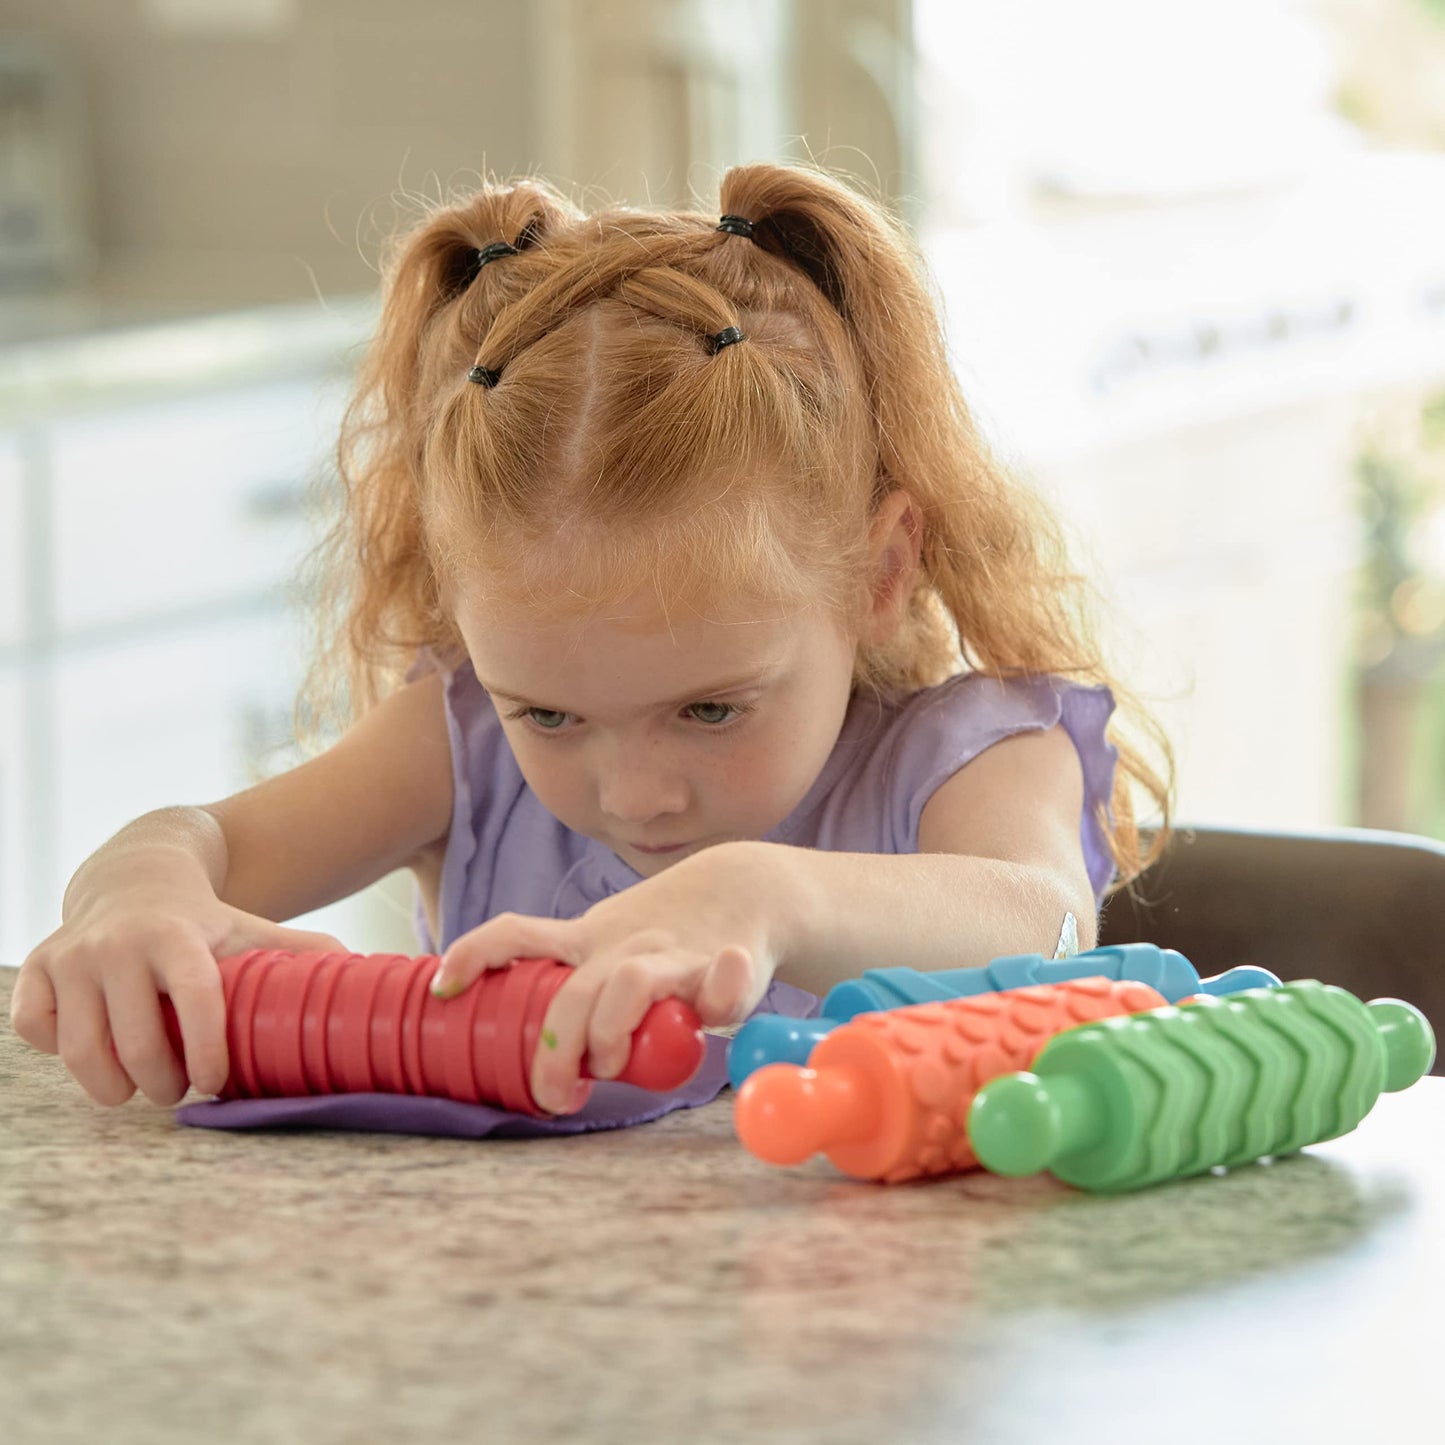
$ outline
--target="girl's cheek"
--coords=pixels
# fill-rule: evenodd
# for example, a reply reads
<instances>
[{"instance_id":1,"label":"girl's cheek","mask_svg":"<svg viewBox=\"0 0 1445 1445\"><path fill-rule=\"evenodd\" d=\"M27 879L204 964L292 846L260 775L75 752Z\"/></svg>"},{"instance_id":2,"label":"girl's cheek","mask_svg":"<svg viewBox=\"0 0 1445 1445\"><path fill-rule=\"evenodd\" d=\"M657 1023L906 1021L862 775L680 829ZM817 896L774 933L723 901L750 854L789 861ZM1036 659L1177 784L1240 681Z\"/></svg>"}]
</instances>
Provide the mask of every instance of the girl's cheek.
<instances>
[{"instance_id":1,"label":"girl's cheek","mask_svg":"<svg viewBox=\"0 0 1445 1445\"><path fill-rule=\"evenodd\" d=\"M715 777L715 796L727 807L754 812L774 813L783 806L785 815L800 798L798 781L805 769L793 739L780 738L731 758Z\"/></svg>"},{"instance_id":2,"label":"girl's cheek","mask_svg":"<svg viewBox=\"0 0 1445 1445\"><path fill-rule=\"evenodd\" d=\"M560 760L548 756L542 747L535 744L529 745L526 739L512 738L513 751L525 781L541 803L557 816L573 809L582 790L581 783L575 770L564 765Z\"/></svg>"},{"instance_id":3,"label":"girl's cheek","mask_svg":"<svg viewBox=\"0 0 1445 1445\"><path fill-rule=\"evenodd\" d=\"M769 789L786 760L785 747L780 741L754 740L753 745L729 753L718 765L713 774L713 781L716 793L722 796L742 797Z\"/></svg>"}]
</instances>

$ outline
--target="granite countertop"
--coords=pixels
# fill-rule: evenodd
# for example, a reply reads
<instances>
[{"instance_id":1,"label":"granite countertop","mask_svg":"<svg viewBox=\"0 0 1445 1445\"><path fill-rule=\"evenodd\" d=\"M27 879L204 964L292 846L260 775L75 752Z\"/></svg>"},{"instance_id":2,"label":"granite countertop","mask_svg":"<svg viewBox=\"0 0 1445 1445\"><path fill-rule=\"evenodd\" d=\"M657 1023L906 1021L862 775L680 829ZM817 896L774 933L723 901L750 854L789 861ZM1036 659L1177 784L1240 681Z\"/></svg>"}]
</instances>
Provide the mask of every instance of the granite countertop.
<instances>
[{"instance_id":1,"label":"granite countertop","mask_svg":"<svg viewBox=\"0 0 1445 1445\"><path fill-rule=\"evenodd\" d=\"M732 1137L730 1098L632 1130L537 1141L484 1142L319 1132L228 1133L184 1127L141 1098L109 1111L91 1103L55 1058L31 1051L7 1027L13 973L0 969L0 1427L8 1445L88 1441L361 1442L461 1440L551 1442L930 1442L1341 1441L1438 1438L1445 1409L1439 1354L1445 1253L1445 1079L1431 1078L1380 1102L1355 1133L1287 1160L1113 1198L1081 1195L1045 1178L1012 1182L980 1173L892 1188L846 1180L822 1161L786 1172L756 1162Z\"/></svg>"}]
</instances>

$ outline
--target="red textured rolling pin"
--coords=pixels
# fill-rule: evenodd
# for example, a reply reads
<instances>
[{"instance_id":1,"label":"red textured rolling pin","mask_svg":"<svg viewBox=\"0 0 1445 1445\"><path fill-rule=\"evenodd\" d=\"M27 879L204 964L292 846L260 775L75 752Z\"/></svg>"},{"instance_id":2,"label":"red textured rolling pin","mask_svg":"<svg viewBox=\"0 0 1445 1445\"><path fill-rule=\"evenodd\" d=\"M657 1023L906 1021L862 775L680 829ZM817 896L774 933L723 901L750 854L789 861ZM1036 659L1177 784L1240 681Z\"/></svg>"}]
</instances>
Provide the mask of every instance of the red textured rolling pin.
<instances>
[{"instance_id":1,"label":"red textured rolling pin","mask_svg":"<svg viewBox=\"0 0 1445 1445\"><path fill-rule=\"evenodd\" d=\"M747 1149L766 1163L797 1165L822 1150L837 1169L854 1177L894 1182L968 1169L978 1165L965 1127L975 1093L994 1077L1026 1067L1055 1034L1088 1022L1163 1007L1164 997L1144 983L1092 977L857 1015L818 1042L806 1067L785 1063L770 1064L749 1075L739 1091L735 1109L736 1132Z\"/></svg>"},{"instance_id":2,"label":"red textured rolling pin","mask_svg":"<svg viewBox=\"0 0 1445 1445\"><path fill-rule=\"evenodd\" d=\"M439 956L255 950L219 960L225 997L230 1074L220 1098L289 1097L337 1093L378 1092L435 1096L540 1115L529 1089L530 1068L549 1003L574 969L551 959L526 959L484 974L461 995L442 1001L428 991ZM705 1047L699 1016L680 999L665 999L652 1006L633 1035L632 1053L618 1080L661 1092L682 1086L700 1067ZM167 1031L178 1058L184 1058L178 1021L168 997L160 998Z\"/></svg>"}]
</instances>

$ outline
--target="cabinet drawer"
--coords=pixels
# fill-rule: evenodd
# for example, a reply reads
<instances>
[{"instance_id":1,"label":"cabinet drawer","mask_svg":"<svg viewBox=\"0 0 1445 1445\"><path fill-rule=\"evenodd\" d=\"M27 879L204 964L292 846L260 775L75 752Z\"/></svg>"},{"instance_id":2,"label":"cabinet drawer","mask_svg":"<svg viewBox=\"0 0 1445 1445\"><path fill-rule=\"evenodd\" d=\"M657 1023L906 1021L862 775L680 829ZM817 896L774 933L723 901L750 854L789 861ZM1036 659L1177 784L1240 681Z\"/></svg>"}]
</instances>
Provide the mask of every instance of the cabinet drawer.
<instances>
[{"instance_id":1,"label":"cabinet drawer","mask_svg":"<svg viewBox=\"0 0 1445 1445\"><path fill-rule=\"evenodd\" d=\"M91 627L174 613L281 590L294 579L311 535L306 514L308 491L321 468L329 467L344 398L340 387L317 378L150 404L65 421L54 428L51 454L56 620L62 635Z\"/></svg>"}]
</instances>

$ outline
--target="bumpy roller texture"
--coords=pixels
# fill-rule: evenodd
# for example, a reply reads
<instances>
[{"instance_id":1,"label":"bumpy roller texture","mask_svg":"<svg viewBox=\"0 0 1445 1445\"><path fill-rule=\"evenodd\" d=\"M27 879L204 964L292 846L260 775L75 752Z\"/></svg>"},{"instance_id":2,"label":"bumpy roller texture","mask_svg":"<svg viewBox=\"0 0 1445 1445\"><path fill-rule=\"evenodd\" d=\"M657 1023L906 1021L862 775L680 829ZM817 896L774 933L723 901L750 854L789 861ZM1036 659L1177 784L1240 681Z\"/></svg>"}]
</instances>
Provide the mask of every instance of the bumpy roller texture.
<instances>
[{"instance_id":1,"label":"bumpy roller texture","mask_svg":"<svg viewBox=\"0 0 1445 1445\"><path fill-rule=\"evenodd\" d=\"M1054 1035L1097 1020L1162 1005L1163 998L1147 984L1092 978L860 1015L828 1035L815 1048L807 1068L775 1063L750 1076L739 1093L735 1119L744 1146L769 1163L798 1163L822 1149L837 1168L855 1176L893 1182L963 1170L977 1163L965 1127L976 1090L1000 1074L1025 1067Z\"/></svg>"}]
</instances>

